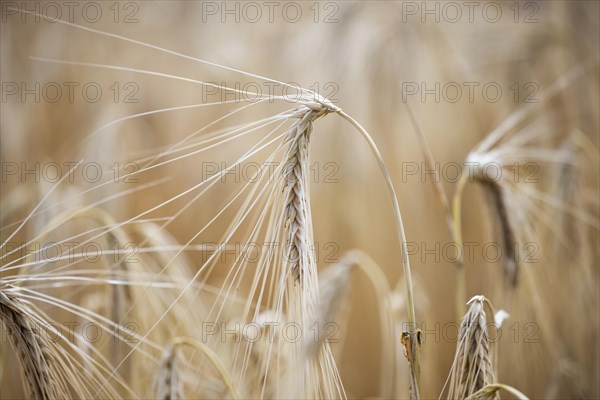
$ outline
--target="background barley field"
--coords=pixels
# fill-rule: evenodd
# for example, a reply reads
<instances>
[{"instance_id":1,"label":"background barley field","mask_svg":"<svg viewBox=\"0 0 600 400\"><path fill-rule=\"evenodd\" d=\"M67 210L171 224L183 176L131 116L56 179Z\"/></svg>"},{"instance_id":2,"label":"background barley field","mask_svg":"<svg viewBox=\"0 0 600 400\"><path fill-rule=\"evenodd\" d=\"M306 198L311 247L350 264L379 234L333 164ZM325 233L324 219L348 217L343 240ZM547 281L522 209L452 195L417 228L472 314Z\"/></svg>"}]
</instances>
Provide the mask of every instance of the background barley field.
<instances>
[{"instance_id":1,"label":"background barley field","mask_svg":"<svg viewBox=\"0 0 600 400\"><path fill-rule=\"evenodd\" d=\"M501 383L520 392L500 391L502 397L525 396L532 399L595 398L600 397L599 290L600 3L596 1L477 1L473 2L349 1L250 2L172 1L74 2L8 1L1 3L0 69L2 93L0 123L1 199L0 334L0 398L464 398L489 384ZM406 237L397 236L398 220L378 160L360 131L363 126L378 148L398 200ZM360 123L361 129L348 123L342 112ZM301 339L283 328L297 326Z\"/></svg>"}]
</instances>

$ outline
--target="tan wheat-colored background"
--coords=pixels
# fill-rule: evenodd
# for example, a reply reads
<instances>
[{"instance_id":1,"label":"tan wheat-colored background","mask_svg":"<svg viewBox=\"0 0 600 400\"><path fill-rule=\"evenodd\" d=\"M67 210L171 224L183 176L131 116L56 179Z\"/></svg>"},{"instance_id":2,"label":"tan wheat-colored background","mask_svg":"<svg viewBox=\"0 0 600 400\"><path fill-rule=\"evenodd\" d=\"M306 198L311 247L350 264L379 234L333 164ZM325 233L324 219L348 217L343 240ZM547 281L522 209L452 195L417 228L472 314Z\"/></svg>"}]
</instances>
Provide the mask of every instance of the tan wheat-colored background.
<instances>
[{"instance_id":1,"label":"tan wheat-colored background","mask_svg":"<svg viewBox=\"0 0 600 400\"><path fill-rule=\"evenodd\" d=\"M507 3L501 3L505 16L497 23L486 22L478 13L473 24L464 17L455 23L404 15L406 3L393 1L336 2L336 23L316 23L308 16L293 24L276 17L274 22L221 22L217 16L203 20L202 2L173 1L165 2L138 2L137 23L115 23L108 16L95 24L86 23L77 12L74 21L217 63L307 87L334 83L336 103L370 130L391 172L405 220L408 240L429 249L452 241L430 177L402 176L410 162L423 168L421 150L402 95L402 83L498 82L505 91L499 102L484 101L479 90L473 103L464 96L458 103L409 95L408 102L439 164L462 163L470 150L489 132L525 103L514 100L510 84L534 82L541 90L578 63L591 62L592 68L539 111L527 126L548 130L548 142L559 142L578 129L589 139L592 152L597 155L600 97L598 76L600 9L597 1L537 1L536 23L514 22ZM138 88L136 105L112 101L106 89L101 101L20 102L13 96L1 104L1 162L76 161L80 158L106 163L151 154L153 149L175 142L221 115L224 108L178 111L125 122L108 129L78 148L85 135L112 119L147 110L201 102L202 86L127 72L43 63L27 58L33 56L142 68L212 82L246 82L252 79L67 26L8 15L4 9L1 37L1 82L99 82L104 90L114 82L134 82ZM523 283L511 298L505 295L500 263L488 263L478 254L466 263L469 295L485 294L498 309L505 308L512 316L500 342L498 380L518 388L532 398L595 398L599 396L598 297L598 230L591 228L581 240L587 247L557 251L555 240L539 240L538 263L522 266L534 273L539 292L534 293ZM402 278L399 246L395 234L390 203L383 180L365 143L348 125L333 117L317 122L311 145L312 161L322 166L329 162L336 166L335 183L320 179L311 186L315 239L319 244L334 243L334 259L353 248L363 249L383 268L392 287ZM445 327L454 322L454 265L442 256L421 251L411 257L416 286L417 317L425 332L422 367L422 397L437 398L448 375L456 343L448 338L456 332ZM348 328L341 337L338 363L348 395L357 398L378 397L381 349L374 292L364 275L356 274L348 301ZM110 203L108 211L119 220L177 194L200 179L200 161L232 160L252 142L240 140L219 150L154 171L153 178L170 177L159 187ZM485 196L475 187L467 187L464 198L464 240L484 243L495 239ZM222 207L231 188L224 187L193 207L167 229L183 244ZM2 185L3 214L7 212L9 194L24 188L17 200L30 209L49 188L47 183L31 184L9 180ZM598 223L598 181L588 162L581 173L587 186L581 202ZM18 383L6 379L11 373L5 366L2 397L19 396ZM542 221L532 220L550 233L562 229L551 212ZM257 109L256 119L282 110L279 103ZM110 186L79 201L85 204L112 194ZM217 241L224 225L206 233L203 239ZM442 185L450 197L455 192L455 184L442 179ZM326 267L327 249L320 248L319 267ZM163 216L178 210L176 204L152 215ZM523 338L532 331L522 326L534 322L532 343ZM303 11L308 14L310 3L301 3Z\"/></svg>"}]
</instances>

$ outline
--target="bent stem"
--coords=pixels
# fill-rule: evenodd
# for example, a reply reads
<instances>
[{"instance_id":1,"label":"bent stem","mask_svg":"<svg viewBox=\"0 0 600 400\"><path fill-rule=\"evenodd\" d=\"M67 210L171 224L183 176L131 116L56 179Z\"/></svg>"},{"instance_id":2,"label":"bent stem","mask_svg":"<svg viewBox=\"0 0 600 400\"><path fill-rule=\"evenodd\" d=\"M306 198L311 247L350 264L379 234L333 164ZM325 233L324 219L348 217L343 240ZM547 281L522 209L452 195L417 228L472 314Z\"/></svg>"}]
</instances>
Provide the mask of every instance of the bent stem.
<instances>
[{"instance_id":1,"label":"bent stem","mask_svg":"<svg viewBox=\"0 0 600 400\"><path fill-rule=\"evenodd\" d=\"M410 339L408 356L411 372L411 381L412 397L418 399L419 397L419 385L420 367L419 363L420 343L420 333L417 328L416 321L412 278L406 243L406 237L398 200L390 175L384 162L377 146L367 131L355 120L350 116L341 110L337 110L337 113L359 131L368 143L376 159L380 169L385 179L392 200L398 237L400 240L402 255L403 270L405 277L407 289L407 315L409 324L408 333Z\"/></svg>"},{"instance_id":2,"label":"bent stem","mask_svg":"<svg viewBox=\"0 0 600 400\"><path fill-rule=\"evenodd\" d=\"M455 276L455 287L456 289L455 296L456 321L460 321L466 313L466 273L463 261L462 248L463 247L461 217L462 197L467 180L467 175L463 174L460 179L455 193L453 199L453 223L454 231L453 236L459 249L455 266L456 273Z\"/></svg>"},{"instance_id":3,"label":"bent stem","mask_svg":"<svg viewBox=\"0 0 600 400\"><path fill-rule=\"evenodd\" d=\"M492 383L494 384L489 384L467 398L466 400L473 400L481 398L488 398L492 395L496 394L498 391L503 390L520 400L530 400L527 396L515 388L511 386L505 384L497 383Z\"/></svg>"}]
</instances>

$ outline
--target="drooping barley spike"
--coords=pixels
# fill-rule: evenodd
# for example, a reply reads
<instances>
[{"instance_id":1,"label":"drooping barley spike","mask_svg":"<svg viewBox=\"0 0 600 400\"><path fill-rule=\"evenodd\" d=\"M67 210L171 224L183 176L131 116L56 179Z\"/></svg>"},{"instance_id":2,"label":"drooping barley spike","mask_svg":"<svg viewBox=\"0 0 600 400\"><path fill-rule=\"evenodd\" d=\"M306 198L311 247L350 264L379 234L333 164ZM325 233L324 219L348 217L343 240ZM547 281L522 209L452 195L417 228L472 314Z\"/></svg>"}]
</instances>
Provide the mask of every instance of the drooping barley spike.
<instances>
[{"instance_id":1,"label":"drooping barley spike","mask_svg":"<svg viewBox=\"0 0 600 400\"><path fill-rule=\"evenodd\" d=\"M312 227L310 219L310 209L308 203L308 187L307 176L309 165L309 154L308 149L314 121L328 113L335 110L321 103L310 103L309 105L303 106L297 112L298 121L294 123L285 140L289 145L286 153L283 173L285 197L284 205L287 246L286 262L290 265L290 272L296 281L301 281L303 270L307 263L308 249L311 249Z\"/></svg>"},{"instance_id":2,"label":"drooping barley spike","mask_svg":"<svg viewBox=\"0 0 600 400\"><path fill-rule=\"evenodd\" d=\"M480 181L492 204L492 212L494 213L498 228L499 243L503 256L503 265L506 281L514 288L518 283L518 277L519 267L515 250L515 235L507 212L506 205L502 189L497 182L489 181Z\"/></svg>"}]
</instances>

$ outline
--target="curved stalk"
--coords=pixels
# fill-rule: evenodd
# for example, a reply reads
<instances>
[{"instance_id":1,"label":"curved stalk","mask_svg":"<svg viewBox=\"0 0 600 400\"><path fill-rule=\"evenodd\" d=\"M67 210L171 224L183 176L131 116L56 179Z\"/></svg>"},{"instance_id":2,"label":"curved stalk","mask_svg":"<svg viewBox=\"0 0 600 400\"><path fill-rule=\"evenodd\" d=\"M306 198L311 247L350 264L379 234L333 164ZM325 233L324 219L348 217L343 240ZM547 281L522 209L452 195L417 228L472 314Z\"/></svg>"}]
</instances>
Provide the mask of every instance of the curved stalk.
<instances>
[{"instance_id":1,"label":"curved stalk","mask_svg":"<svg viewBox=\"0 0 600 400\"><path fill-rule=\"evenodd\" d=\"M420 332L417 328L415 312L412 278L406 243L406 236L397 196L389 173L377 146L368 132L354 119L340 109L336 111L339 115L359 131L368 143L376 159L380 169L386 181L387 187L391 197L394 211L397 231L401 246L403 270L405 277L407 289L407 313L409 325L408 329L409 341L409 349L408 356L411 372L411 383L412 388L411 397L417 399L419 398L419 385L420 367L419 363L420 343Z\"/></svg>"},{"instance_id":2,"label":"curved stalk","mask_svg":"<svg viewBox=\"0 0 600 400\"><path fill-rule=\"evenodd\" d=\"M173 339L171 344L174 346L181 346L186 345L201 351L210 361L218 372L229 391L231 396L234 400L241 399L236 389L231 376L216 353L209 347L205 344L197 340L190 338L182 337L180 338Z\"/></svg>"},{"instance_id":3,"label":"curved stalk","mask_svg":"<svg viewBox=\"0 0 600 400\"><path fill-rule=\"evenodd\" d=\"M467 175L463 174L460 179L455 193L453 199L453 225L454 229L453 236L460 249L457 256L457 260L455 264L456 268L455 283L455 300L456 320L460 321L466 312L466 300L467 296L466 291L466 273L463 261L462 246L463 248L461 216L462 197L467 180Z\"/></svg>"}]
</instances>

